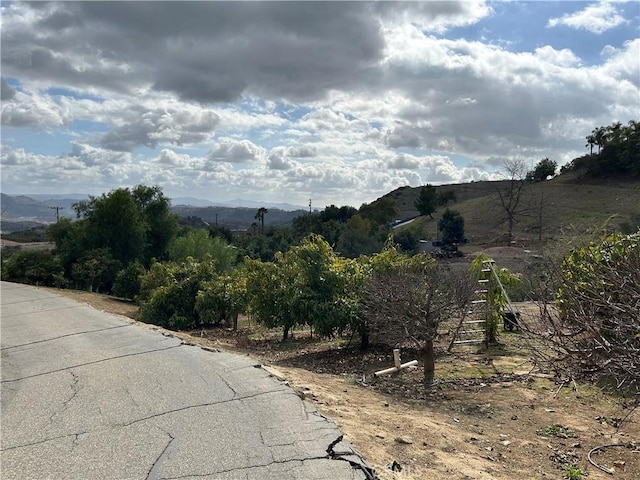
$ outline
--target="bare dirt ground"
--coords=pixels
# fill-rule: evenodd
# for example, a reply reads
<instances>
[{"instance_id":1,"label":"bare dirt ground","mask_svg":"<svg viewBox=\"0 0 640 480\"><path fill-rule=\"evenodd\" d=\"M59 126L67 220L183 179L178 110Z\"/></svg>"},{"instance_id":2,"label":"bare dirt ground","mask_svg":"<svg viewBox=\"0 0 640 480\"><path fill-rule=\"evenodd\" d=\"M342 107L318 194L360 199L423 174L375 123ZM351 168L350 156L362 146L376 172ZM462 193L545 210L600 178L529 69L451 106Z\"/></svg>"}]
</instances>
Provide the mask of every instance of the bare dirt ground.
<instances>
[{"instance_id":1,"label":"bare dirt ground","mask_svg":"<svg viewBox=\"0 0 640 480\"><path fill-rule=\"evenodd\" d=\"M293 339L283 343L278 340L279 333L248 325L245 319L239 332L221 328L174 333L186 342L206 347L233 351L250 356L288 384L322 413L333 420L375 469L381 479L540 479L585 478L580 476L568 477L565 465L573 464L587 474L590 480L608 479L633 480L640 478L640 412L631 413L617 402L588 385L564 384L536 371L526 357L526 338L518 333L502 333L499 346L480 353L473 351L444 354L449 342L445 335L437 345L436 386L428 396L421 385L422 373L419 365L400 374L374 378L373 371L393 365L391 350L374 347L368 354L361 354L355 345L347 347L348 338L328 342L309 338L309 331L295 331ZM64 290L57 292L105 311L135 319L137 306L101 295ZM593 453L592 460L612 473L606 473L592 465L586 456L594 447L616 444ZM415 351L403 350L402 361L414 360Z\"/></svg>"}]
</instances>

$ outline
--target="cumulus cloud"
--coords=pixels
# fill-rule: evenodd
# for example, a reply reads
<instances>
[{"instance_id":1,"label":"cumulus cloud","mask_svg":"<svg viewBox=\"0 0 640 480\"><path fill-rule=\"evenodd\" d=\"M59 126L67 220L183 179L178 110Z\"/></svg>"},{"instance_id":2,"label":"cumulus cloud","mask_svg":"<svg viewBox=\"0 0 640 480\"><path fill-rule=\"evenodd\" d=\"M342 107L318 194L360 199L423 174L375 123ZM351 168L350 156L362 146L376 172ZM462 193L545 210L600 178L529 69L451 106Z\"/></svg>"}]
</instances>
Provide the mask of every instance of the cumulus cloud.
<instances>
[{"instance_id":1,"label":"cumulus cloud","mask_svg":"<svg viewBox=\"0 0 640 480\"><path fill-rule=\"evenodd\" d=\"M242 163L251 163L264 161L265 155L265 149L247 140L237 140L230 138L221 138L214 146L208 155L208 158L217 162Z\"/></svg>"},{"instance_id":2,"label":"cumulus cloud","mask_svg":"<svg viewBox=\"0 0 640 480\"><path fill-rule=\"evenodd\" d=\"M29 178L28 163L41 164L38 183L48 175L74 184L67 172L72 171L88 185L117 181L152 183L199 192L227 192L237 199L242 193L301 198L328 199L328 203L369 201L399 186L490 178L491 157L568 160L584 152L584 136L595 126L636 117L639 94L640 42L626 26L626 42L613 37L591 37L598 45L590 58L581 57L585 49L554 41L552 29L542 41L510 48L508 42L464 39L465 27L494 28L495 21L477 23L505 12L482 1L432 2L10 2L3 6L2 51L2 124L10 132L34 127L40 135L64 132L64 146L51 155L37 157L19 140L4 140L16 148L3 152L3 179ZM564 11L583 9L548 21L548 25L601 31L625 24L625 6L600 2L581 7L563 6ZM548 18L540 16L535 19L544 27Z\"/></svg>"},{"instance_id":3,"label":"cumulus cloud","mask_svg":"<svg viewBox=\"0 0 640 480\"><path fill-rule=\"evenodd\" d=\"M3 98L1 120L3 126L18 127L37 127L58 126L67 125L71 120L70 112L57 103L49 96L38 94L29 94L13 91L13 95L6 102Z\"/></svg>"},{"instance_id":4,"label":"cumulus cloud","mask_svg":"<svg viewBox=\"0 0 640 480\"><path fill-rule=\"evenodd\" d=\"M192 144L208 140L219 121L218 115L212 111L203 110L197 111L190 109L176 109L172 110L162 109L144 112L131 122L122 125L104 136L101 142L103 147L111 150L126 151L131 151L139 146L155 147L159 144L167 143L178 145Z\"/></svg>"},{"instance_id":5,"label":"cumulus cloud","mask_svg":"<svg viewBox=\"0 0 640 480\"><path fill-rule=\"evenodd\" d=\"M100 148L85 144L76 141L72 141L72 150L69 157L74 158L81 162L87 166L93 166L97 165L108 166L112 166L116 164L124 164L131 162L132 158L131 154L127 152L116 151Z\"/></svg>"},{"instance_id":6,"label":"cumulus cloud","mask_svg":"<svg viewBox=\"0 0 640 480\"><path fill-rule=\"evenodd\" d=\"M616 27L628 21L621 15L613 2L607 0L592 4L577 12L550 19L547 26L554 27L561 25L576 29L583 29L595 34L601 34L608 30Z\"/></svg>"}]
</instances>

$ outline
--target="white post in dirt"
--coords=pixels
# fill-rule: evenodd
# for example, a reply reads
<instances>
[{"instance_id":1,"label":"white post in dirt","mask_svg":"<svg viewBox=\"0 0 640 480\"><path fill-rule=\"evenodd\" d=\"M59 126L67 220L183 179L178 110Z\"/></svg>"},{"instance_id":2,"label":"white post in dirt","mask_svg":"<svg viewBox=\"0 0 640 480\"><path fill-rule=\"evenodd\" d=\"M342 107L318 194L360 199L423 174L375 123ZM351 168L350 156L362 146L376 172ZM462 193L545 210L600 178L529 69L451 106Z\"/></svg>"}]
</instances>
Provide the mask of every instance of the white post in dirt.
<instances>
[{"instance_id":1,"label":"white post in dirt","mask_svg":"<svg viewBox=\"0 0 640 480\"><path fill-rule=\"evenodd\" d=\"M403 369L408 367L417 365L419 361L415 360L402 364L401 365L400 354L400 349L393 349L394 361L394 367L389 368L375 372L374 375L376 377L384 374L397 372Z\"/></svg>"}]
</instances>

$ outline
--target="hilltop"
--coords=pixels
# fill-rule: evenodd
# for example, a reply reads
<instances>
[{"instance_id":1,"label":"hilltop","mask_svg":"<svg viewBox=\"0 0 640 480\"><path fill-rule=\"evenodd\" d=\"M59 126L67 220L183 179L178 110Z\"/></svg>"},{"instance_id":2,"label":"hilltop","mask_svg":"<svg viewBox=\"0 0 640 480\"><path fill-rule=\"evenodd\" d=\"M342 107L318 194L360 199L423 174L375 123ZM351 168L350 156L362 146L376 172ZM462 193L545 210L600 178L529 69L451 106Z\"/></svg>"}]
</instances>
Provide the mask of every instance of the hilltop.
<instances>
[{"instance_id":1,"label":"hilltop","mask_svg":"<svg viewBox=\"0 0 640 480\"><path fill-rule=\"evenodd\" d=\"M633 224L640 212L640 178L626 177L591 178L580 176L573 172L566 172L547 181L527 183L522 195L522 203L528 210L521 215L514 227L514 242L518 245L533 246L569 235L578 235L602 226L608 221L611 228L618 229L624 224ZM497 201L497 191L509 184L506 180L443 185L435 187L439 193L453 190L457 201L448 207L460 212L465 220L465 233L470 243L479 246L503 245L507 240L507 228L499 222L503 212ZM410 218L420 215L415 206L421 187L402 187L383 196L396 200L399 211L399 218ZM407 227L421 229L427 239L436 239L438 220L445 208L439 208L432 220L428 217L419 217Z\"/></svg>"}]
</instances>

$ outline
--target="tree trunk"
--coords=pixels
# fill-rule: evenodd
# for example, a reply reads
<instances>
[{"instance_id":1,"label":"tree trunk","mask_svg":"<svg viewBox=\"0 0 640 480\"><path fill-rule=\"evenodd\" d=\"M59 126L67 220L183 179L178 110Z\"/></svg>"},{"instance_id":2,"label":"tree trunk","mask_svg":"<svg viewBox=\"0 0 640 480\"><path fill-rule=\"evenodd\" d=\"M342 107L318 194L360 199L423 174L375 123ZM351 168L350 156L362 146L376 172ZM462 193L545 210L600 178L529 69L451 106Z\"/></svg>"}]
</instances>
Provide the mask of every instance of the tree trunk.
<instances>
[{"instance_id":1,"label":"tree trunk","mask_svg":"<svg viewBox=\"0 0 640 480\"><path fill-rule=\"evenodd\" d=\"M286 341L287 340L289 336L289 332L290 328L289 326L285 326L283 329L283 336L282 341Z\"/></svg>"},{"instance_id":2,"label":"tree trunk","mask_svg":"<svg viewBox=\"0 0 640 480\"><path fill-rule=\"evenodd\" d=\"M435 371L435 356L434 349L433 340L428 340L425 344L420 351L424 365L424 386L425 390L429 390L433 384Z\"/></svg>"},{"instance_id":3,"label":"tree trunk","mask_svg":"<svg viewBox=\"0 0 640 480\"><path fill-rule=\"evenodd\" d=\"M367 331L361 331L360 333L361 337L360 350L364 352L368 350L369 346L369 332Z\"/></svg>"},{"instance_id":4,"label":"tree trunk","mask_svg":"<svg viewBox=\"0 0 640 480\"><path fill-rule=\"evenodd\" d=\"M233 331L237 331L238 327L238 314L239 313L235 312L232 317L233 323Z\"/></svg>"}]
</instances>

